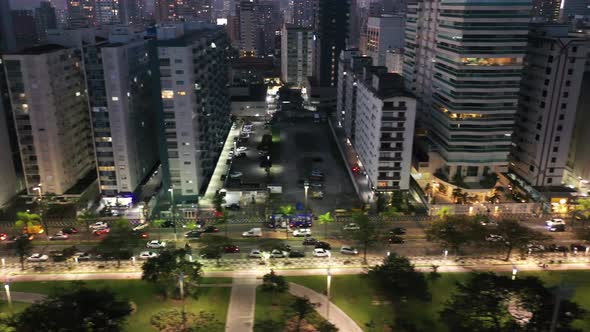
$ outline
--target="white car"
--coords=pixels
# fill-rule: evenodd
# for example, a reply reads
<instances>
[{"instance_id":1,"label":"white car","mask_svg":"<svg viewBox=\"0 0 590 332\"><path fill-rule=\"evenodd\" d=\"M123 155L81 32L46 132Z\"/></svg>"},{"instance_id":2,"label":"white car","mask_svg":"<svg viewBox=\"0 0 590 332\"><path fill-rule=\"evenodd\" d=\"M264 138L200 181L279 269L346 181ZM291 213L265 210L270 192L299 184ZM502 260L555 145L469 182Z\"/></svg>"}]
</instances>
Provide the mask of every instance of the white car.
<instances>
[{"instance_id":1,"label":"white car","mask_svg":"<svg viewBox=\"0 0 590 332\"><path fill-rule=\"evenodd\" d=\"M493 234L489 234L491 235L486 236L486 241L493 242L503 241L505 239L502 236Z\"/></svg>"},{"instance_id":2,"label":"white car","mask_svg":"<svg viewBox=\"0 0 590 332\"><path fill-rule=\"evenodd\" d=\"M262 251L261 251L258 249L254 249L252 250L251 250L248 256L248 257L253 258L262 258Z\"/></svg>"},{"instance_id":3,"label":"white car","mask_svg":"<svg viewBox=\"0 0 590 332\"><path fill-rule=\"evenodd\" d=\"M29 258L28 256L27 261L34 262L43 262L48 260L48 256L47 255L43 255L38 253L33 253Z\"/></svg>"},{"instance_id":4,"label":"white car","mask_svg":"<svg viewBox=\"0 0 590 332\"><path fill-rule=\"evenodd\" d=\"M60 231L52 236L49 237L49 240L66 240L70 237L67 235Z\"/></svg>"},{"instance_id":5,"label":"white car","mask_svg":"<svg viewBox=\"0 0 590 332\"><path fill-rule=\"evenodd\" d=\"M150 225L147 223L142 223L137 225L132 228L133 231L141 230L146 228Z\"/></svg>"},{"instance_id":6,"label":"white car","mask_svg":"<svg viewBox=\"0 0 590 332\"><path fill-rule=\"evenodd\" d=\"M230 150L228 154L228 158L232 158L234 155L234 151L232 150Z\"/></svg>"},{"instance_id":7,"label":"white car","mask_svg":"<svg viewBox=\"0 0 590 332\"><path fill-rule=\"evenodd\" d=\"M346 255L356 255L358 254L358 250L352 247L344 246L346 247L341 247L340 252L341 254Z\"/></svg>"},{"instance_id":8,"label":"white car","mask_svg":"<svg viewBox=\"0 0 590 332\"><path fill-rule=\"evenodd\" d=\"M311 236L311 229L307 228L303 228L301 229L297 229L293 231L293 236L296 237L302 237Z\"/></svg>"},{"instance_id":9,"label":"white car","mask_svg":"<svg viewBox=\"0 0 590 332\"><path fill-rule=\"evenodd\" d=\"M238 147L236 150L237 153L244 152L248 150L248 148L244 146L240 146L242 147Z\"/></svg>"},{"instance_id":10,"label":"white car","mask_svg":"<svg viewBox=\"0 0 590 332\"><path fill-rule=\"evenodd\" d=\"M262 236L262 232L261 228L253 228L246 232L243 232L242 235L244 237L260 237Z\"/></svg>"},{"instance_id":11,"label":"white car","mask_svg":"<svg viewBox=\"0 0 590 332\"><path fill-rule=\"evenodd\" d=\"M547 227L552 227L556 225L565 225L565 221L562 219L558 218L554 218L552 219L545 221Z\"/></svg>"},{"instance_id":12,"label":"white car","mask_svg":"<svg viewBox=\"0 0 590 332\"><path fill-rule=\"evenodd\" d=\"M327 250L322 248L315 248L313 252L313 256L316 257L329 257L330 255L330 251Z\"/></svg>"},{"instance_id":13,"label":"white car","mask_svg":"<svg viewBox=\"0 0 590 332\"><path fill-rule=\"evenodd\" d=\"M146 245L147 248L151 248L155 249L164 248L166 247L166 242L165 242L158 240L151 240L153 241L149 241Z\"/></svg>"},{"instance_id":14,"label":"white car","mask_svg":"<svg viewBox=\"0 0 590 332\"><path fill-rule=\"evenodd\" d=\"M360 228L357 224L353 223L350 223L346 225L342 228L345 230L359 230Z\"/></svg>"},{"instance_id":15,"label":"white car","mask_svg":"<svg viewBox=\"0 0 590 332\"><path fill-rule=\"evenodd\" d=\"M288 257L288 253L287 252L276 249L275 249L273 250L272 251L270 257L275 258L283 258Z\"/></svg>"},{"instance_id":16,"label":"white car","mask_svg":"<svg viewBox=\"0 0 590 332\"><path fill-rule=\"evenodd\" d=\"M138 256L139 259L142 260L146 260L150 258L153 258L158 256L158 254L153 252L147 251L142 251Z\"/></svg>"},{"instance_id":17,"label":"white car","mask_svg":"<svg viewBox=\"0 0 590 332\"><path fill-rule=\"evenodd\" d=\"M233 172L229 174L230 178L239 178L244 174L241 172Z\"/></svg>"},{"instance_id":18,"label":"white car","mask_svg":"<svg viewBox=\"0 0 590 332\"><path fill-rule=\"evenodd\" d=\"M109 227L108 223L100 221L89 226L89 228L94 229L92 230L104 229Z\"/></svg>"}]
</instances>

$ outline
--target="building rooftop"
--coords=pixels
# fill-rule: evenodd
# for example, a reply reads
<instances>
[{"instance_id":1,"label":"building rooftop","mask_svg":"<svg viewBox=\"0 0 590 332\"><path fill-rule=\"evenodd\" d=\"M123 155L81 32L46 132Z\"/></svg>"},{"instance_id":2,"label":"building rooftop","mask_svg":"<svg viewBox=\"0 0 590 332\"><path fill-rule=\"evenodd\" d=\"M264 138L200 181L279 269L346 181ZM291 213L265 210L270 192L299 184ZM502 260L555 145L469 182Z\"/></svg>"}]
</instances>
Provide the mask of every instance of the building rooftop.
<instances>
[{"instance_id":1,"label":"building rooftop","mask_svg":"<svg viewBox=\"0 0 590 332\"><path fill-rule=\"evenodd\" d=\"M42 44L44 45L40 45L26 48L16 52L12 53L13 54L24 54L29 55L42 54L55 52L61 50L67 49L67 48L61 45L55 44Z\"/></svg>"},{"instance_id":2,"label":"building rooftop","mask_svg":"<svg viewBox=\"0 0 590 332\"><path fill-rule=\"evenodd\" d=\"M267 86L263 84L257 84L253 85L250 85L248 95L239 95L231 96L230 99L231 102L257 101L265 101L267 92Z\"/></svg>"}]
</instances>

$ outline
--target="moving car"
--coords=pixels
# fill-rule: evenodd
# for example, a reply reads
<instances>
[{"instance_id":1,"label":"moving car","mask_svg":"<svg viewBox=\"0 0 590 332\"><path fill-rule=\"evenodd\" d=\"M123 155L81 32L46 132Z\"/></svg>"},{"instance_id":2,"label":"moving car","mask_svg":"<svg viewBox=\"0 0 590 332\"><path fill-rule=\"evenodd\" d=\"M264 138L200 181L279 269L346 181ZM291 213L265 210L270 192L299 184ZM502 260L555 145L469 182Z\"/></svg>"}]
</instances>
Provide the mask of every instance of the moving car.
<instances>
[{"instance_id":1,"label":"moving car","mask_svg":"<svg viewBox=\"0 0 590 332\"><path fill-rule=\"evenodd\" d=\"M493 234L490 234L485 237L486 241L491 242L495 242L502 241L505 239L502 236Z\"/></svg>"},{"instance_id":2,"label":"moving car","mask_svg":"<svg viewBox=\"0 0 590 332\"><path fill-rule=\"evenodd\" d=\"M0 241L3 241L7 239L8 238L6 233L0 233Z\"/></svg>"},{"instance_id":3,"label":"moving car","mask_svg":"<svg viewBox=\"0 0 590 332\"><path fill-rule=\"evenodd\" d=\"M201 234L201 232L197 230L192 230L188 232L183 235L187 238L200 238Z\"/></svg>"},{"instance_id":4,"label":"moving car","mask_svg":"<svg viewBox=\"0 0 590 332\"><path fill-rule=\"evenodd\" d=\"M236 203L231 204L226 206L227 209L235 211L240 210L240 205Z\"/></svg>"},{"instance_id":5,"label":"moving car","mask_svg":"<svg viewBox=\"0 0 590 332\"><path fill-rule=\"evenodd\" d=\"M48 255L43 255L39 253L35 253L26 259L28 260L26 261L33 262L43 262L48 260Z\"/></svg>"},{"instance_id":6,"label":"moving car","mask_svg":"<svg viewBox=\"0 0 590 332\"><path fill-rule=\"evenodd\" d=\"M204 228L202 232L206 233L210 233L219 232L219 229L217 227L213 226L208 226Z\"/></svg>"},{"instance_id":7,"label":"moving car","mask_svg":"<svg viewBox=\"0 0 590 332\"><path fill-rule=\"evenodd\" d=\"M66 227L62 229L62 232L66 234L74 234L78 233L78 230L74 227Z\"/></svg>"},{"instance_id":8,"label":"moving car","mask_svg":"<svg viewBox=\"0 0 590 332\"><path fill-rule=\"evenodd\" d=\"M388 238L388 243L391 244L401 244L405 243L404 239L398 236L392 236Z\"/></svg>"},{"instance_id":9,"label":"moving car","mask_svg":"<svg viewBox=\"0 0 590 332\"><path fill-rule=\"evenodd\" d=\"M298 258L305 257L305 256L304 252L296 250L293 250L289 252L289 258Z\"/></svg>"},{"instance_id":10,"label":"moving car","mask_svg":"<svg viewBox=\"0 0 590 332\"><path fill-rule=\"evenodd\" d=\"M390 235L402 235L406 234L406 229L401 227L398 227L391 229L389 232Z\"/></svg>"},{"instance_id":11,"label":"moving car","mask_svg":"<svg viewBox=\"0 0 590 332\"><path fill-rule=\"evenodd\" d=\"M244 152L248 150L248 148L244 146L240 146L242 147L237 147L236 152L239 153Z\"/></svg>"},{"instance_id":12,"label":"moving car","mask_svg":"<svg viewBox=\"0 0 590 332\"><path fill-rule=\"evenodd\" d=\"M240 250L239 246L235 245L228 245L224 247L224 252L227 253L239 253L240 251Z\"/></svg>"},{"instance_id":13,"label":"moving car","mask_svg":"<svg viewBox=\"0 0 590 332\"><path fill-rule=\"evenodd\" d=\"M139 259L142 260L146 260L150 258L153 258L158 256L158 254L153 252L147 251L142 251L138 256Z\"/></svg>"},{"instance_id":14,"label":"moving car","mask_svg":"<svg viewBox=\"0 0 590 332\"><path fill-rule=\"evenodd\" d=\"M343 230L358 230L361 228L355 223L349 223L343 227Z\"/></svg>"},{"instance_id":15,"label":"moving car","mask_svg":"<svg viewBox=\"0 0 590 332\"><path fill-rule=\"evenodd\" d=\"M305 228L301 229L295 229L293 232L293 236L296 237L302 237L311 236L311 229Z\"/></svg>"},{"instance_id":16,"label":"moving car","mask_svg":"<svg viewBox=\"0 0 590 332\"><path fill-rule=\"evenodd\" d=\"M314 239L316 238L307 237L309 238L305 238L302 243L304 245L314 245L318 244L318 240Z\"/></svg>"},{"instance_id":17,"label":"moving car","mask_svg":"<svg viewBox=\"0 0 590 332\"><path fill-rule=\"evenodd\" d=\"M149 225L149 223L142 223L137 225L132 228L133 231L141 230L147 228Z\"/></svg>"},{"instance_id":18,"label":"moving car","mask_svg":"<svg viewBox=\"0 0 590 332\"><path fill-rule=\"evenodd\" d=\"M329 250L331 249L331 245L328 243L326 242L320 241L316 243L315 248L319 248Z\"/></svg>"},{"instance_id":19,"label":"moving car","mask_svg":"<svg viewBox=\"0 0 590 332\"><path fill-rule=\"evenodd\" d=\"M556 224L552 226L548 226L548 230L551 232L564 232L565 230L565 224Z\"/></svg>"},{"instance_id":20,"label":"moving car","mask_svg":"<svg viewBox=\"0 0 590 332\"><path fill-rule=\"evenodd\" d=\"M557 218L552 218L552 219L545 221L547 227L551 227L557 225L564 225L565 227L565 222L563 219Z\"/></svg>"},{"instance_id":21,"label":"moving car","mask_svg":"<svg viewBox=\"0 0 590 332\"><path fill-rule=\"evenodd\" d=\"M255 249L251 250L248 256L248 257L253 258L262 258L262 252L258 249Z\"/></svg>"},{"instance_id":22,"label":"moving car","mask_svg":"<svg viewBox=\"0 0 590 332\"><path fill-rule=\"evenodd\" d=\"M242 235L244 237L260 237L262 236L262 232L261 228L253 228L246 232L243 232Z\"/></svg>"},{"instance_id":23,"label":"moving car","mask_svg":"<svg viewBox=\"0 0 590 332\"><path fill-rule=\"evenodd\" d=\"M572 244L570 245L571 251L584 252L587 250L587 247L583 245L579 244Z\"/></svg>"},{"instance_id":24,"label":"moving car","mask_svg":"<svg viewBox=\"0 0 590 332\"><path fill-rule=\"evenodd\" d=\"M68 235L63 233L64 232L59 232L55 234L54 235L49 237L49 240L66 240L70 237Z\"/></svg>"},{"instance_id":25,"label":"moving car","mask_svg":"<svg viewBox=\"0 0 590 332\"><path fill-rule=\"evenodd\" d=\"M100 221L89 226L89 228L94 230L107 228L109 227L108 223Z\"/></svg>"},{"instance_id":26,"label":"moving car","mask_svg":"<svg viewBox=\"0 0 590 332\"><path fill-rule=\"evenodd\" d=\"M348 255L356 255L358 254L358 250L352 247L344 246L345 247L341 247L340 252L341 254Z\"/></svg>"},{"instance_id":27,"label":"moving car","mask_svg":"<svg viewBox=\"0 0 590 332\"><path fill-rule=\"evenodd\" d=\"M356 165L352 167L352 171L355 173L359 173L361 169L360 168L358 165Z\"/></svg>"},{"instance_id":28,"label":"moving car","mask_svg":"<svg viewBox=\"0 0 590 332\"><path fill-rule=\"evenodd\" d=\"M315 248L313 252L313 256L316 257L329 257L330 255L330 251L322 248Z\"/></svg>"},{"instance_id":29,"label":"moving car","mask_svg":"<svg viewBox=\"0 0 590 332\"><path fill-rule=\"evenodd\" d=\"M97 229L93 231L93 234L98 236L101 235L106 234L110 232L110 228L100 228L102 229Z\"/></svg>"},{"instance_id":30,"label":"moving car","mask_svg":"<svg viewBox=\"0 0 590 332\"><path fill-rule=\"evenodd\" d=\"M147 248L151 248L155 249L164 248L166 247L166 242L158 240L151 240L153 241L149 241L146 245Z\"/></svg>"},{"instance_id":31,"label":"moving car","mask_svg":"<svg viewBox=\"0 0 590 332\"><path fill-rule=\"evenodd\" d=\"M241 172L233 172L229 174L230 178L238 178L242 177L243 173Z\"/></svg>"},{"instance_id":32,"label":"moving car","mask_svg":"<svg viewBox=\"0 0 590 332\"><path fill-rule=\"evenodd\" d=\"M274 258L284 258L288 256L288 252L283 251L276 249L275 249L271 251L271 257Z\"/></svg>"}]
</instances>

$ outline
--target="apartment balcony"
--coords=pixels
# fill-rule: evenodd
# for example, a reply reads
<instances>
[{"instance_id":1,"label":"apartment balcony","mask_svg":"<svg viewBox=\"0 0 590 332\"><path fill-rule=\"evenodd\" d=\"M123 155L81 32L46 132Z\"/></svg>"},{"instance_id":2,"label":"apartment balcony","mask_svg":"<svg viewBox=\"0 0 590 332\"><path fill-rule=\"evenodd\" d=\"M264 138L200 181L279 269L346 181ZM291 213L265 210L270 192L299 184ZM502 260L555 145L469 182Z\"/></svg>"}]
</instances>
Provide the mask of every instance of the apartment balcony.
<instances>
[{"instance_id":1,"label":"apartment balcony","mask_svg":"<svg viewBox=\"0 0 590 332\"><path fill-rule=\"evenodd\" d=\"M400 157L379 157L378 160L381 161L387 162L388 161L401 161L402 159L401 155Z\"/></svg>"},{"instance_id":2,"label":"apartment balcony","mask_svg":"<svg viewBox=\"0 0 590 332\"><path fill-rule=\"evenodd\" d=\"M385 166L379 166L378 169L378 171L401 171L402 168L401 167ZM381 158L380 159L381 161Z\"/></svg>"},{"instance_id":3,"label":"apartment balcony","mask_svg":"<svg viewBox=\"0 0 590 332\"><path fill-rule=\"evenodd\" d=\"M406 121L406 117L392 117L384 116L380 119L383 121L394 121L398 122L402 121Z\"/></svg>"},{"instance_id":4,"label":"apartment balcony","mask_svg":"<svg viewBox=\"0 0 590 332\"><path fill-rule=\"evenodd\" d=\"M380 138L380 142L403 142L404 140L404 138L402 137L391 137L381 136Z\"/></svg>"},{"instance_id":5,"label":"apartment balcony","mask_svg":"<svg viewBox=\"0 0 590 332\"><path fill-rule=\"evenodd\" d=\"M379 149L379 151L395 151L399 152L403 151L403 147L391 147L381 146Z\"/></svg>"},{"instance_id":6,"label":"apartment balcony","mask_svg":"<svg viewBox=\"0 0 590 332\"><path fill-rule=\"evenodd\" d=\"M395 127L381 126L381 132L403 132L405 129L405 127Z\"/></svg>"},{"instance_id":7,"label":"apartment balcony","mask_svg":"<svg viewBox=\"0 0 590 332\"><path fill-rule=\"evenodd\" d=\"M378 179L378 181L398 181L402 178L399 176L379 176Z\"/></svg>"}]
</instances>

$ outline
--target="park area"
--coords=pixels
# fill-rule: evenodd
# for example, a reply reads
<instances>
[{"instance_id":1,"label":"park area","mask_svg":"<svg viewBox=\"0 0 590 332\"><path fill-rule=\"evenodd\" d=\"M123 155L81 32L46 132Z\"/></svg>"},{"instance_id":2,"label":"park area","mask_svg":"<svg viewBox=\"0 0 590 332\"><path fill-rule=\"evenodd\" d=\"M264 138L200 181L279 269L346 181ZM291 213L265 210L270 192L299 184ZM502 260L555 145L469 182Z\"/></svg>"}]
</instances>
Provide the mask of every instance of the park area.
<instances>
[{"instance_id":1,"label":"park area","mask_svg":"<svg viewBox=\"0 0 590 332\"><path fill-rule=\"evenodd\" d=\"M173 299L164 299L158 292L154 285L140 280L92 280L83 282L86 287L98 289L109 288L118 296L129 300L132 304L133 311L126 320L124 331L132 332L163 331L169 330L155 328L151 322L153 316L158 313L172 309L180 310L182 306L182 301ZM206 287L206 284L224 284L231 283L231 278L203 278L196 297L187 297L185 303L187 313L192 313L196 317L207 320L208 324L212 324L218 328L213 327L210 331L223 331L225 324L230 295L231 287ZM73 286L75 281L54 281L38 282L16 282L11 284L11 291L43 294L51 294L62 289L67 289ZM24 310L29 304L15 302L12 309L16 312ZM6 302L0 302L0 312L9 312Z\"/></svg>"},{"instance_id":2,"label":"park area","mask_svg":"<svg viewBox=\"0 0 590 332\"><path fill-rule=\"evenodd\" d=\"M331 296L332 302L349 315L364 331L393 331L390 327L395 319L394 306L378 294L377 290L372 286L368 277L364 275L339 275L332 278L331 289ZM464 282L469 275L465 273L441 273L441 278L434 280L428 280L432 297L430 303L409 300L404 304L406 308L403 319L415 325L419 331L449 331L439 320L438 313L455 290L457 282ZM590 271L546 271L541 272L519 272L518 277L533 276L539 277L547 286L551 287L560 285L575 288L572 300L588 311L590 311ZM300 277L287 277L288 281L300 284L321 293L326 294L326 276L302 276ZM573 326L584 331L590 331L590 318L583 321L579 320L574 322Z\"/></svg>"}]
</instances>

